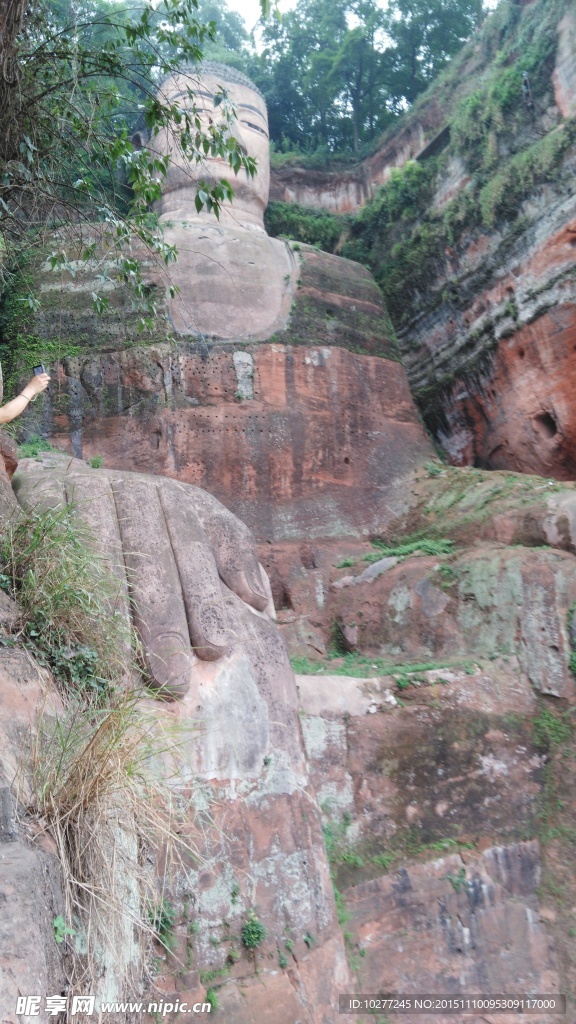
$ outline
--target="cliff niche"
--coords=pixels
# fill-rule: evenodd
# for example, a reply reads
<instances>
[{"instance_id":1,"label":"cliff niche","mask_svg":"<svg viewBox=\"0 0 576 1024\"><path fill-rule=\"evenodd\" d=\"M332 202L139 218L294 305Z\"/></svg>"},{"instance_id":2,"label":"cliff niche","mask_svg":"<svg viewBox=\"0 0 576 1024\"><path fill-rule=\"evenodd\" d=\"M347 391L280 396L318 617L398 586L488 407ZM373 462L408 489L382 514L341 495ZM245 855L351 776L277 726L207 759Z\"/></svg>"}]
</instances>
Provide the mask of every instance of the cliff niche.
<instances>
[{"instance_id":1,"label":"cliff niche","mask_svg":"<svg viewBox=\"0 0 576 1024\"><path fill-rule=\"evenodd\" d=\"M524 994L574 992L574 864L576 501L573 484L510 471L529 467L504 460L494 472L440 463L419 418L387 312L395 319L401 353L430 427L450 441L462 401L486 393L485 376L522 333L518 301L507 291L473 292L481 267L500 282L496 257L543 231L550 256L543 279L518 258L514 297L532 286L536 315L525 331L565 324L563 351L570 335L565 219L573 138L565 116L571 88L570 10L536 2L502 6L448 76L409 118L403 139L415 139L421 159L396 172L353 221L336 222L346 257L269 237L262 222L267 195L266 107L249 81L226 67L207 65L196 83L211 115L215 88L223 79L238 102L237 135L259 155L262 177L238 182L238 203L216 224L191 209L193 170L176 161L160 206L166 237L181 250L173 279L180 291L162 300L164 279L152 261L145 265L147 286L159 295L153 335L141 338L125 293L111 285L109 311L99 320L91 311L97 263L66 279L34 267L44 306L25 327L38 352L48 345L54 377L52 391L25 425L59 447L22 460L11 485L3 478L6 587L21 606L8 605L4 624L1 780L7 794L0 829L10 923L0 932L6 1021L14 1024L21 986L71 994L88 965L99 1002L129 993L172 1004L164 1019L183 1020L177 1003L203 1001L228 1024L335 1024L344 993ZM100 566L108 585L103 604L87 603L82 623L122 621L114 652L127 655L121 675L138 711L132 727L159 737L147 758L174 798L175 828L195 841L177 863L168 863L168 842L130 829L133 804L109 801L98 822L120 863L121 957L91 942L85 903L66 904L66 878L59 874L53 808L24 788L27 744L41 750L43 701L51 721L66 721L80 645L84 679L109 701L103 652L61 632L48 652L25 599L47 516L62 541L88 553L87 573ZM491 77L491 58L504 43L511 59L502 66L518 133L540 156L528 179L537 192L514 228L504 216L520 150L506 152L497 127L502 96ZM470 161L490 177L475 179L464 157L484 89L497 105ZM16 950L10 938L32 891L46 911L29 923ZM9 380L22 370L21 323L15 313L4 340L13 343ZM537 113L517 107L523 49ZM551 445L560 405L538 411L541 435ZM469 303L480 302L473 322L458 297L466 259ZM402 1014L408 1024L448 1024L453 1015ZM473 1008L463 1019L513 1021L516 1017ZM561 302L543 313L536 281ZM538 345L550 361L545 387L554 389L553 345ZM537 202L551 193L555 235ZM453 108L462 103L449 134L436 119ZM33 979L21 962L36 947L41 951ZM452 344L449 380L442 377L442 344ZM445 394L466 384L468 394L444 406ZM89 703L82 721L93 729L100 713ZM544 1007L530 1018L544 1024L558 1018ZM491 227L476 222L479 192ZM457 332L464 323L477 363ZM375 269L386 303L360 257ZM85 764L73 756L67 781ZM502 395L502 417L516 408Z\"/></svg>"}]
</instances>

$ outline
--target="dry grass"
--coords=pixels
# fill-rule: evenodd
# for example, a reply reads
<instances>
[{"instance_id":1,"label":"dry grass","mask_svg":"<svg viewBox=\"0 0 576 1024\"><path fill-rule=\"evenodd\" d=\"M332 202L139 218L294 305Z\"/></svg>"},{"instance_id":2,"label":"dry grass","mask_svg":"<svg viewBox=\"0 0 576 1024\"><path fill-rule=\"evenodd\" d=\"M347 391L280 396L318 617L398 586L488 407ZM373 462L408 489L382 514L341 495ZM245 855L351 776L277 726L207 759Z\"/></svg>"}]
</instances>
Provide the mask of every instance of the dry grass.
<instances>
[{"instance_id":1,"label":"dry grass","mask_svg":"<svg viewBox=\"0 0 576 1024\"><path fill-rule=\"evenodd\" d=\"M197 826L188 806L183 805L165 776L164 754L172 758L179 745L190 740L190 735L172 735L161 729L154 714L141 706L141 695L130 691L116 694L106 707L89 707L73 701L61 719L44 717L35 737L31 759L22 774L22 792L26 794L28 819L54 839L61 866L65 901L65 924L72 937L67 947L74 951L72 985L82 992L97 991L105 967L123 965L117 982L121 988L132 981L135 989L142 970L142 953L147 936L155 935L152 911L165 897L152 867L161 855L167 875L174 860L186 854L200 860L195 841Z\"/></svg>"},{"instance_id":2,"label":"dry grass","mask_svg":"<svg viewBox=\"0 0 576 1024\"><path fill-rule=\"evenodd\" d=\"M21 638L39 661L51 669L58 682L65 709L59 718L44 713L36 732L29 761L19 772L19 801L26 807L29 826L52 837L61 866L65 908L58 938L64 940L72 993L106 992L112 998L123 998L131 988L136 995L143 965L143 951L152 936L159 937L154 926L157 906L164 904L163 884L157 877L159 863L166 879L173 861L184 853L199 860L195 840L197 824L179 789L171 786L171 775L177 771L178 748L191 742L192 727L179 726L177 736L161 724L162 718L144 706L142 690L125 687L128 676L134 677L138 646L132 641L130 624L116 611L115 579L105 561L97 556L92 540L71 507L54 511L38 509L19 514L4 528L0 582L16 598L22 610Z\"/></svg>"}]
</instances>

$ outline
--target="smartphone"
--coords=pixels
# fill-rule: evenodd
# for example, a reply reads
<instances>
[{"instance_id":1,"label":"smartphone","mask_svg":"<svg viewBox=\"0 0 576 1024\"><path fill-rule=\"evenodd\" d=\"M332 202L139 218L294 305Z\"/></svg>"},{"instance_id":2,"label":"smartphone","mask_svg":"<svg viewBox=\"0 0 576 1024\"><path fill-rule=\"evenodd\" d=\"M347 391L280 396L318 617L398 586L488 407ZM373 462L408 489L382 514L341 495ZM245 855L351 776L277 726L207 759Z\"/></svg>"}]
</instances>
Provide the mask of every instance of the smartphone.
<instances>
[{"instance_id":1,"label":"smartphone","mask_svg":"<svg viewBox=\"0 0 576 1024\"><path fill-rule=\"evenodd\" d=\"M33 374L36 375L44 374L46 371L44 366L42 363L38 365L33 367Z\"/></svg>"}]
</instances>

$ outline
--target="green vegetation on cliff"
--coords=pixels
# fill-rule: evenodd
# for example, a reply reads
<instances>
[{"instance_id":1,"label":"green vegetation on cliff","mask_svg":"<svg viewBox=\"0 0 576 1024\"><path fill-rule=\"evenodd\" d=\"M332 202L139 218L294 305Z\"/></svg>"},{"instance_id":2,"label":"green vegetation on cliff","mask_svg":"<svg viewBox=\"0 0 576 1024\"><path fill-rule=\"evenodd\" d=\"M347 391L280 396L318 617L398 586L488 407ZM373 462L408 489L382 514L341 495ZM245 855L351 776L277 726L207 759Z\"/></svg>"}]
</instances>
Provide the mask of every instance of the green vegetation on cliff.
<instances>
[{"instance_id":1,"label":"green vegetation on cliff","mask_svg":"<svg viewBox=\"0 0 576 1024\"><path fill-rule=\"evenodd\" d=\"M95 553L93 540L79 524L74 509L66 507L58 511L31 510L5 525L0 543L0 585L20 604L22 638L40 663L50 668L65 693L76 699L101 700L112 686L128 671L132 656L132 637L121 617L112 611L117 600L116 589L108 568Z\"/></svg>"},{"instance_id":2,"label":"green vegetation on cliff","mask_svg":"<svg viewBox=\"0 0 576 1024\"><path fill-rule=\"evenodd\" d=\"M313 246L330 253L337 252L353 218L334 215L324 210L317 210L291 203L281 202L270 202L265 213L265 225L268 232L272 237L286 237Z\"/></svg>"},{"instance_id":3,"label":"green vegetation on cliff","mask_svg":"<svg viewBox=\"0 0 576 1024\"><path fill-rule=\"evenodd\" d=\"M489 261L456 279L460 257L490 232L498 238L498 252L493 259L500 266L530 223L529 200L550 185L558 191L574 189L570 158L576 142L576 119L562 121L554 102L553 74L557 56L559 22L572 6L567 0L537 0L527 6L504 0L447 69L404 117L403 128L426 126L428 116L436 125L439 107L445 112L443 148L392 171L388 181L356 215L336 215L273 203L267 213L270 230L318 244L369 267L380 286L400 342L400 351L410 352L410 326L443 307L442 317L455 318L493 273ZM416 396L430 429L435 429L442 416L445 396L461 366L468 376L480 373L503 331L496 321L509 316L509 332L515 329L517 314L512 303L509 309L488 315L460 338L457 356L431 369Z\"/></svg>"},{"instance_id":4,"label":"green vegetation on cliff","mask_svg":"<svg viewBox=\"0 0 576 1024\"><path fill-rule=\"evenodd\" d=\"M44 338L38 333L37 304L33 297L36 280L32 262L26 253L12 267L10 288L0 297L0 359L2 370L4 393L7 398L12 398L17 391L21 378L30 378L34 366L43 363L49 368L67 356L78 355L83 350L80 337L68 338L61 337L49 339Z\"/></svg>"}]
</instances>

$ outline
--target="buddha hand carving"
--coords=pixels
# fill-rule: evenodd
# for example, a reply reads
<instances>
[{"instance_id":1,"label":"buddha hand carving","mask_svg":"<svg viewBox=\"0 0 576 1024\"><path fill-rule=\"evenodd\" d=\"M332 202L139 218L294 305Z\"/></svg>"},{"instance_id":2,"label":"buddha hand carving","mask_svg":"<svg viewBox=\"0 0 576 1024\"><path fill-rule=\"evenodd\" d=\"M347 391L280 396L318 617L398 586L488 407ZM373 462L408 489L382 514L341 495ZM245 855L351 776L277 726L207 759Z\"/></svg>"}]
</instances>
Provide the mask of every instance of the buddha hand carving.
<instances>
[{"instance_id":1,"label":"buddha hand carving","mask_svg":"<svg viewBox=\"0 0 576 1024\"><path fill-rule=\"evenodd\" d=\"M253 538L248 528L211 495L192 485L142 474L90 469L80 461L50 454L45 456L42 464L25 462L14 478L14 490L22 507L58 508L73 504L81 520L88 526L96 547L118 583L117 607L132 621L141 638L145 659L153 683L165 698L181 697L187 692L196 659L210 661L222 658L237 642L241 631L237 611L240 607L266 619L275 616L268 579L257 559Z\"/></svg>"}]
</instances>

